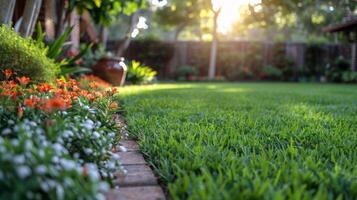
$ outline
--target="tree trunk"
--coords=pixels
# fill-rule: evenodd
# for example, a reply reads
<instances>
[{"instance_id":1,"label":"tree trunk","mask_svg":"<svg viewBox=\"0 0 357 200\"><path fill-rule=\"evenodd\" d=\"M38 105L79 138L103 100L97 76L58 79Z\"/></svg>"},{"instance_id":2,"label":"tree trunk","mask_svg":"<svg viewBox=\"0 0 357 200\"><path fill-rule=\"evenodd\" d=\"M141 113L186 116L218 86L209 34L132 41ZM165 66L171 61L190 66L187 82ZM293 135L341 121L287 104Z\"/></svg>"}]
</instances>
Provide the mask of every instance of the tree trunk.
<instances>
[{"instance_id":1,"label":"tree trunk","mask_svg":"<svg viewBox=\"0 0 357 200\"><path fill-rule=\"evenodd\" d=\"M70 15L70 26L74 28L73 29L70 34L71 48L74 49L79 50L80 40L80 18L76 11L77 10L73 10L71 14Z\"/></svg>"},{"instance_id":2,"label":"tree trunk","mask_svg":"<svg viewBox=\"0 0 357 200\"><path fill-rule=\"evenodd\" d=\"M215 78L216 68L217 51L218 41L217 33L218 21L219 13L220 15L220 10L216 11L214 11L214 22L213 26L212 39L210 57L210 61L209 66L208 77L209 79L213 79Z\"/></svg>"},{"instance_id":3,"label":"tree trunk","mask_svg":"<svg viewBox=\"0 0 357 200\"><path fill-rule=\"evenodd\" d=\"M186 23L182 23L178 25L174 33L174 41L178 41L179 36L182 31L183 31L186 26Z\"/></svg>"},{"instance_id":4,"label":"tree trunk","mask_svg":"<svg viewBox=\"0 0 357 200\"><path fill-rule=\"evenodd\" d=\"M139 12L137 11L130 16L130 22L129 27L123 40L123 42L119 43L116 49L116 56L121 57L122 57L125 51L129 46L131 41L131 35L134 30L136 25L137 25L138 21L138 16Z\"/></svg>"},{"instance_id":5,"label":"tree trunk","mask_svg":"<svg viewBox=\"0 0 357 200\"><path fill-rule=\"evenodd\" d=\"M100 37L100 41L103 45L105 49L106 48L108 39L108 28L103 25L101 25L100 28L99 39Z\"/></svg>"},{"instance_id":6,"label":"tree trunk","mask_svg":"<svg viewBox=\"0 0 357 200\"><path fill-rule=\"evenodd\" d=\"M0 0L0 24L7 24L9 25L12 19L13 14L16 2L16 0Z\"/></svg>"},{"instance_id":7,"label":"tree trunk","mask_svg":"<svg viewBox=\"0 0 357 200\"><path fill-rule=\"evenodd\" d=\"M34 30L40 10L41 6L42 0L27 0L24 11L23 18L20 28L19 32L23 37L27 37L31 36Z\"/></svg>"},{"instance_id":8,"label":"tree trunk","mask_svg":"<svg viewBox=\"0 0 357 200\"><path fill-rule=\"evenodd\" d=\"M46 38L49 40L53 40L55 37L55 26L54 22L55 4L55 0L44 0L45 8L45 26Z\"/></svg>"},{"instance_id":9,"label":"tree trunk","mask_svg":"<svg viewBox=\"0 0 357 200\"><path fill-rule=\"evenodd\" d=\"M56 28L55 26L56 31L55 36L58 37L62 34L65 28L65 23L69 18L71 11L65 9L65 0L56 0L56 20Z\"/></svg>"},{"instance_id":10,"label":"tree trunk","mask_svg":"<svg viewBox=\"0 0 357 200\"><path fill-rule=\"evenodd\" d=\"M84 26L80 29L85 30L85 31L89 37L91 42L96 43L98 42L98 38L97 33L95 27L92 22L90 15L88 12L89 11L85 11L82 16L82 26Z\"/></svg>"}]
</instances>

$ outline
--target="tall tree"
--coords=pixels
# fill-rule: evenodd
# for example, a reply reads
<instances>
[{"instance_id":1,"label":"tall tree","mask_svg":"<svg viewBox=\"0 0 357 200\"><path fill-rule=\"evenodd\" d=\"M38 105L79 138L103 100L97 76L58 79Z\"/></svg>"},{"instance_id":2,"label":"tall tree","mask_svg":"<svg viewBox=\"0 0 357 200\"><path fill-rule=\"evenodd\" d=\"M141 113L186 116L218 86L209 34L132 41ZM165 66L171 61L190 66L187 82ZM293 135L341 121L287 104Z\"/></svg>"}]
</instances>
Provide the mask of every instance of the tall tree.
<instances>
[{"instance_id":1,"label":"tall tree","mask_svg":"<svg viewBox=\"0 0 357 200\"><path fill-rule=\"evenodd\" d=\"M220 0L212 0L211 4L210 2L210 7L213 14L213 19L212 38L211 46L210 59L208 74L208 78L210 79L214 79L215 78L216 68L217 53L218 43L218 37L217 33L218 23L218 18L221 12L222 6L218 1Z\"/></svg>"},{"instance_id":2,"label":"tall tree","mask_svg":"<svg viewBox=\"0 0 357 200\"><path fill-rule=\"evenodd\" d=\"M242 29L249 30L247 27L254 28L259 28L260 30L264 30L269 34L269 30L274 30L278 33L284 33L285 39L291 39L292 36L299 35L305 39L316 36L322 36L322 28L331 24L341 22L348 14L356 11L357 4L350 0L292 0L263 0L259 3L249 5L241 17L240 21L237 23L237 27L241 27ZM271 40L273 35L267 34L267 39ZM238 33L238 28L234 30Z\"/></svg>"},{"instance_id":3,"label":"tall tree","mask_svg":"<svg viewBox=\"0 0 357 200\"><path fill-rule=\"evenodd\" d=\"M202 7L201 0L188 0L184 1L180 0L172 0L167 5L163 7L158 9L155 14L155 18L160 24L174 29L174 35L173 39L178 40L180 33L188 26L194 25L199 22L200 18L200 14Z\"/></svg>"}]
</instances>

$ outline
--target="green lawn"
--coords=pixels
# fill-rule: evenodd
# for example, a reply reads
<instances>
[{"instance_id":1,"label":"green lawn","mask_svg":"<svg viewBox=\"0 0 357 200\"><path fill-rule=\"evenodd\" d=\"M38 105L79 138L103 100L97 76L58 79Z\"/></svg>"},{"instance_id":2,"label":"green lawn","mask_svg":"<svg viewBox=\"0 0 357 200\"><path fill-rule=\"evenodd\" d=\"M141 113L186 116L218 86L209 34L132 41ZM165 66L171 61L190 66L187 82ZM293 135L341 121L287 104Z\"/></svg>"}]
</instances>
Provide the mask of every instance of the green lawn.
<instances>
[{"instance_id":1,"label":"green lawn","mask_svg":"<svg viewBox=\"0 0 357 200\"><path fill-rule=\"evenodd\" d=\"M348 85L248 83L227 84L218 83L214 84L165 84L150 86L137 86L127 87L121 90L125 114L132 136L139 138L141 148L155 168L173 199L334 199L338 198L349 199L357 199L357 85Z\"/></svg>"}]
</instances>

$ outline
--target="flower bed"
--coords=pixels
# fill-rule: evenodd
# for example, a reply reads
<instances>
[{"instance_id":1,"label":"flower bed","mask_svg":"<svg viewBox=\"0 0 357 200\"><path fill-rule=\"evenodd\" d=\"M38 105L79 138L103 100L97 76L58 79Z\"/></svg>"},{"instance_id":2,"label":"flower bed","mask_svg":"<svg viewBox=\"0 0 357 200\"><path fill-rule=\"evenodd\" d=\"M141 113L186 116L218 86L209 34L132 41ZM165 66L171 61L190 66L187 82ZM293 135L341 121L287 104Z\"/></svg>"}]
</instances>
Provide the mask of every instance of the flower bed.
<instances>
[{"instance_id":1,"label":"flower bed","mask_svg":"<svg viewBox=\"0 0 357 200\"><path fill-rule=\"evenodd\" d=\"M55 84L41 83L32 83L29 77L16 77L16 72L9 70L4 70L3 77L0 88L0 199L99 199L103 198L102 192L108 190L116 169L121 168L117 155L111 153L118 143L120 137L116 134L118 128L112 118L113 114L119 110L115 95L116 87L108 90L98 90L98 83L89 80L90 89L82 89L80 84L75 80L71 79L67 81L58 78Z\"/></svg>"}]
</instances>

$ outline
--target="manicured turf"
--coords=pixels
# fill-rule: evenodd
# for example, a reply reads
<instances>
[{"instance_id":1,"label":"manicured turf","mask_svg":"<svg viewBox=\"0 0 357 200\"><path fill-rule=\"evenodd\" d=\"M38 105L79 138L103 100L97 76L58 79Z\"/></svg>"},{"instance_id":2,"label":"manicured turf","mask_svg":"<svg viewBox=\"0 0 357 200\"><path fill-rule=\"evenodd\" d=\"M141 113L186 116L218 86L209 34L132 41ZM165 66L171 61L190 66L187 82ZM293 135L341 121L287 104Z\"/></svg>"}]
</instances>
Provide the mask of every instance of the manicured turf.
<instances>
[{"instance_id":1,"label":"manicured turf","mask_svg":"<svg viewBox=\"0 0 357 200\"><path fill-rule=\"evenodd\" d=\"M338 198L357 199L357 85L342 85L250 83L224 84L216 84L166 84L151 86L135 86L122 89L123 104L131 133L140 139L140 146L168 188L172 199L326 199L334 199Z\"/></svg>"}]
</instances>

